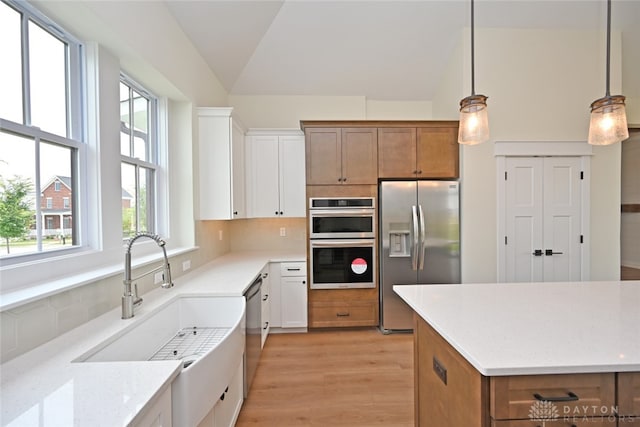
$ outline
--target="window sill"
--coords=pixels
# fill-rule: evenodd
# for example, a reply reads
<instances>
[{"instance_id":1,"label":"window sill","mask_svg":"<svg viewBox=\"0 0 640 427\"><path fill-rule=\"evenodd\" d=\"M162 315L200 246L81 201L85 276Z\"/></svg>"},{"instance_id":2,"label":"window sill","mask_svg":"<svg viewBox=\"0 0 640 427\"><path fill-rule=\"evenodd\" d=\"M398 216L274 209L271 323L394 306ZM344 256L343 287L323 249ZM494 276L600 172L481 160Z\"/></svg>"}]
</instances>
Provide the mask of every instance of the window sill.
<instances>
[{"instance_id":1,"label":"window sill","mask_svg":"<svg viewBox=\"0 0 640 427\"><path fill-rule=\"evenodd\" d=\"M124 273L124 267L122 263L118 263L93 270L89 272L85 272L60 279L54 280L31 286L29 288L13 290L0 295L0 312L6 311L37 300L110 277ZM137 257L132 264L132 268L137 268L152 263L156 262L162 259L162 254L153 254ZM166 251L169 258L187 253L199 249L196 247L184 247Z\"/></svg>"}]
</instances>

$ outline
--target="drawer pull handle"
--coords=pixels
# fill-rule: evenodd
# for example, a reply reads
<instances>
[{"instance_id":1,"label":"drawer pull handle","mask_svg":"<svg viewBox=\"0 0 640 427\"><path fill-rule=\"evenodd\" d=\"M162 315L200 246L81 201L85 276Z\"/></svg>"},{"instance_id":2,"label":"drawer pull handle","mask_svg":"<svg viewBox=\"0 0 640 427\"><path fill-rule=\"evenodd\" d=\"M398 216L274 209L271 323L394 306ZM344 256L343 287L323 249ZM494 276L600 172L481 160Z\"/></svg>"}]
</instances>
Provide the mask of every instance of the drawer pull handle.
<instances>
[{"instance_id":1,"label":"drawer pull handle","mask_svg":"<svg viewBox=\"0 0 640 427\"><path fill-rule=\"evenodd\" d=\"M348 312L339 312L335 315L337 315L337 317L346 317L350 316L350 313Z\"/></svg>"},{"instance_id":2,"label":"drawer pull handle","mask_svg":"<svg viewBox=\"0 0 640 427\"><path fill-rule=\"evenodd\" d=\"M299 271L302 269L300 268L287 268L287 271Z\"/></svg>"},{"instance_id":3,"label":"drawer pull handle","mask_svg":"<svg viewBox=\"0 0 640 427\"><path fill-rule=\"evenodd\" d=\"M567 391L567 396L551 397L546 397L541 395L537 393L532 394L536 399L540 401L557 402L564 402L577 401L579 400L579 396L574 393L570 391L568 393Z\"/></svg>"}]
</instances>

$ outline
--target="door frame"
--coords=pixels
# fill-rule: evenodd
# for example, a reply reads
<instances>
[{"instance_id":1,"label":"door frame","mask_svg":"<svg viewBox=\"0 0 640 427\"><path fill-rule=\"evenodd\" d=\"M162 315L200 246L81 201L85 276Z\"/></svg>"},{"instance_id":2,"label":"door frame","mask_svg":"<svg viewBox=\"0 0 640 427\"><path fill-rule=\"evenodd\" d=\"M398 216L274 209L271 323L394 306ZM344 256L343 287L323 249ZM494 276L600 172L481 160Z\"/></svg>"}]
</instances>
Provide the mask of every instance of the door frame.
<instances>
[{"instance_id":1,"label":"door frame","mask_svg":"<svg viewBox=\"0 0 640 427\"><path fill-rule=\"evenodd\" d=\"M588 281L590 277L590 176L591 156L593 156L592 146L583 141L544 141L540 142L526 141L496 141L494 147L494 154L496 158L497 222L497 273L499 283L506 282L506 250L505 246L506 226L506 183L504 178L506 170L506 161L508 157L579 157L581 161L581 169L584 173L581 188L581 233L584 238L581 247L581 281Z\"/></svg>"}]
</instances>

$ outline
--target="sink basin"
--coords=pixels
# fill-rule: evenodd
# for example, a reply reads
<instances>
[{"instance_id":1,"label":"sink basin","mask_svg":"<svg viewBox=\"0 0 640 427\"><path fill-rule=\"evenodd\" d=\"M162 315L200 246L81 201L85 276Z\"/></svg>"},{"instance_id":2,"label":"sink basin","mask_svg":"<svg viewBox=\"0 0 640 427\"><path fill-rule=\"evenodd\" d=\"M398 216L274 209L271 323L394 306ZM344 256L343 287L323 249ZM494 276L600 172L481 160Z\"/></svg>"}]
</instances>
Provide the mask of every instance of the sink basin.
<instances>
[{"instance_id":1,"label":"sink basin","mask_svg":"<svg viewBox=\"0 0 640 427\"><path fill-rule=\"evenodd\" d=\"M183 368L172 384L172 412L173 424L178 426L197 425L210 410L228 385L244 352L245 297L205 297L183 296L170 301L77 358L74 362L145 361L177 359L183 361Z\"/></svg>"}]
</instances>

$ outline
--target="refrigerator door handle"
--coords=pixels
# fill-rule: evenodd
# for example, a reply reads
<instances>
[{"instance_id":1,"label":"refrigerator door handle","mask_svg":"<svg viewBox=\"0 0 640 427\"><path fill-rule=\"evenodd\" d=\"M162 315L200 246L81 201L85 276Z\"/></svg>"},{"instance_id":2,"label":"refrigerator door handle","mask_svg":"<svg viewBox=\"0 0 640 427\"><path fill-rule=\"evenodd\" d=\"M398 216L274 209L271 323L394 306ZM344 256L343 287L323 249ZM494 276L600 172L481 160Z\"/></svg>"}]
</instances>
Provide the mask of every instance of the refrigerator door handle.
<instances>
[{"instance_id":1,"label":"refrigerator door handle","mask_svg":"<svg viewBox=\"0 0 640 427\"><path fill-rule=\"evenodd\" d=\"M412 208L412 221L413 237L413 241L411 251L412 269L417 271L418 267L418 261L420 246L420 241L418 217L418 213L417 206L413 205Z\"/></svg>"},{"instance_id":2,"label":"refrigerator door handle","mask_svg":"<svg viewBox=\"0 0 640 427\"><path fill-rule=\"evenodd\" d=\"M426 254L426 234L425 219L422 207L421 205L418 205L419 213L419 229L420 227L419 238L420 241L419 246L419 251L418 255L419 261L419 270L423 270Z\"/></svg>"}]
</instances>

